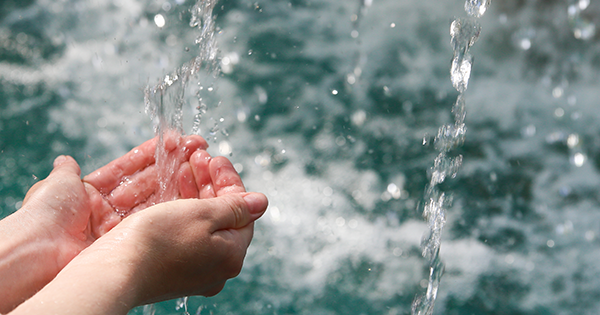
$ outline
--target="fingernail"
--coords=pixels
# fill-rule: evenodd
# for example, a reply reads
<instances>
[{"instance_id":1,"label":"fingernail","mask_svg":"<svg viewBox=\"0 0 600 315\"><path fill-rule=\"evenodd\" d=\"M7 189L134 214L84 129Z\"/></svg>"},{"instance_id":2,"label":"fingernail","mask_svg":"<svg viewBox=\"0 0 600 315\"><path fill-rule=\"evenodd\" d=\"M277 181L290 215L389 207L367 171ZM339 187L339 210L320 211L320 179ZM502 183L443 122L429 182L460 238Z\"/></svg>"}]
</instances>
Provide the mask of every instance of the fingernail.
<instances>
[{"instance_id":1,"label":"fingernail","mask_svg":"<svg viewBox=\"0 0 600 315\"><path fill-rule=\"evenodd\" d=\"M243 198L246 203L248 207L249 212L253 214L260 214L262 213L266 210L268 203L267 197L262 194L258 193L250 193L244 196L243 197Z\"/></svg>"}]
</instances>

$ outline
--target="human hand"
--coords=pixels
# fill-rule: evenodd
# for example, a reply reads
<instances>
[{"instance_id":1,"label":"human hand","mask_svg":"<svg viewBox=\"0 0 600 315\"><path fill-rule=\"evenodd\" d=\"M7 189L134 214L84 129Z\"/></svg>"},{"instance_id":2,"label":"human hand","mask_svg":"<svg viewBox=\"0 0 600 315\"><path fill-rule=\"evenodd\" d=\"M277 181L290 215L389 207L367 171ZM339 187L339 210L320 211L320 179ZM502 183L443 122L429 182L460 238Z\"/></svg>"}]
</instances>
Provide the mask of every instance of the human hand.
<instances>
[{"instance_id":1,"label":"human hand","mask_svg":"<svg viewBox=\"0 0 600 315\"><path fill-rule=\"evenodd\" d=\"M134 149L127 154L88 176L92 184L81 180L79 166L71 157L61 156L54 161L54 168L48 178L35 184L26 195L21 209L0 222L0 235L4 241L0 249L0 292L3 297L0 302L0 312L6 312L32 295L51 280L75 256L94 241L121 221L121 217L116 211L129 212L141 206L133 196L148 195L149 188L156 184L157 171L154 162L154 154L157 141L155 138ZM195 183L188 180L191 169L187 159L198 149L204 150L208 146L200 136L192 136L184 138L170 136L166 138L165 144L166 150L180 166L178 174L182 179L180 189L186 192L195 189ZM114 193L106 189L113 186Z\"/></svg>"},{"instance_id":2,"label":"human hand","mask_svg":"<svg viewBox=\"0 0 600 315\"><path fill-rule=\"evenodd\" d=\"M29 314L39 312L62 314L126 314L129 309L138 305L188 295L214 295L222 289L226 280L237 275L240 271L245 254L253 234L253 221L263 214L267 206L267 199L263 194L242 192L241 180L227 159L215 158L207 162L210 185L202 185L203 180L198 179L199 193L214 194L214 198L177 200L156 205L126 217L123 221L85 250L63 269L60 274L41 291L10 314ZM196 162L206 153L195 153L190 160L193 169L201 170L201 165Z\"/></svg>"},{"instance_id":3,"label":"human hand","mask_svg":"<svg viewBox=\"0 0 600 315\"><path fill-rule=\"evenodd\" d=\"M238 275L253 234L253 222L263 214L267 206L267 200L264 195L256 193L235 193L208 199L186 199L160 204L129 217L89 248L89 255L94 258L81 259L91 264L98 259L109 254L119 260L119 264L110 264L110 271L125 274L133 274L127 287L134 295L130 307L185 296L196 295L213 296L222 290L227 280Z\"/></svg>"},{"instance_id":4,"label":"human hand","mask_svg":"<svg viewBox=\"0 0 600 315\"><path fill-rule=\"evenodd\" d=\"M154 156L158 138L153 138L84 178L80 180L80 169L73 157L59 156L54 163L54 169L46 179L35 184L28 192L23 202L22 210L27 213L39 216L39 224L47 229L47 233L55 236L50 239L70 238L68 240L59 240L58 249L68 250L65 259L59 259L67 262L78 253L121 221L121 214L129 213L146 205L145 201L156 189L158 176ZM207 148L206 141L198 136L181 137L171 136L164 143L166 151L178 162L180 169L178 173L183 177L185 172L181 170L190 168L188 160L196 150L203 150ZM187 192L190 188L183 185L182 189Z\"/></svg>"}]
</instances>

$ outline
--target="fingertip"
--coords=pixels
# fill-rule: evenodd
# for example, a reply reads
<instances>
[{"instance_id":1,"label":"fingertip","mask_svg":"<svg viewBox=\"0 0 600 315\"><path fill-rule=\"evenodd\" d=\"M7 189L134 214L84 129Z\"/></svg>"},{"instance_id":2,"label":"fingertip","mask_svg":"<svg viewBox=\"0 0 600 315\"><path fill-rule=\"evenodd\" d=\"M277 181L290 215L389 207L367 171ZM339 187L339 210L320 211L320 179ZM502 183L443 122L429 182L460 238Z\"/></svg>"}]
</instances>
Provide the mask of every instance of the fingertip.
<instances>
[{"instance_id":1,"label":"fingertip","mask_svg":"<svg viewBox=\"0 0 600 315\"><path fill-rule=\"evenodd\" d=\"M55 168L58 167L67 161L67 156L63 155L59 155L61 156L56 157L53 163L53 165Z\"/></svg>"},{"instance_id":2,"label":"fingertip","mask_svg":"<svg viewBox=\"0 0 600 315\"><path fill-rule=\"evenodd\" d=\"M182 137L180 133L175 130L168 130L163 133L163 139L162 137L164 149L168 152L170 152L176 149L181 143L183 138Z\"/></svg>"},{"instance_id":3,"label":"fingertip","mask_svg":"<svg viewBox=\"0 0 600 315\"><path fill-rule=\"evenodd\" d=\"M263 215L267 208L268 204L268 200L265 195L261 193L252 192L244 195L243 198L247 206L247 209L254 219L256 219Z\"/></svg>"},{"instance_id":4,"label":"fingertip","mask_svg":"<svg viewBox=\"0 0 600 315\"><path fill-rule=\"evenodd\" d=\"M212 158L208 152L204 150L197 150L191 155L189 160L192 167L198 167L207 166L210 161Z\"/></svg>"},{"instance_id":5,"label":"fingertip","mask_svg":"<svg viewBox=\"0 0 600 315\"><path fill-rule=\"evenodd\" d=\"M184 145L185 150L190 152L191 153L197 150L205 150L207 149L209 145L208 144L204 138L198 135L190 135L185 138Z\"/></svg>"},{"instance_id":6,"label":"fingertip","mask_svg":"<svg viewBox=\"0 0 600 315\"><path fill-rule=\"evenodd\" d=\"M212 159L209 166L211 178L214 185L215 192L218 196L231 193L237 193L246 192L241 178L231 163L227 158L220 156Z\"/></svg>"},{"instance_id":7,"label":"fingertip","mask_svg":"<svg viewBox=\"0 0 600 315\"><path fill-rule=\"evenodd\" d=\"M78 164L72 157L64 155L61 155L56 158L55 159L53 163L54 170L51 172L53 172L58 169L68 168L71 171L77 174L77 175L81 175L81 171L79 166Z\"/></svg>"}]
</instances>

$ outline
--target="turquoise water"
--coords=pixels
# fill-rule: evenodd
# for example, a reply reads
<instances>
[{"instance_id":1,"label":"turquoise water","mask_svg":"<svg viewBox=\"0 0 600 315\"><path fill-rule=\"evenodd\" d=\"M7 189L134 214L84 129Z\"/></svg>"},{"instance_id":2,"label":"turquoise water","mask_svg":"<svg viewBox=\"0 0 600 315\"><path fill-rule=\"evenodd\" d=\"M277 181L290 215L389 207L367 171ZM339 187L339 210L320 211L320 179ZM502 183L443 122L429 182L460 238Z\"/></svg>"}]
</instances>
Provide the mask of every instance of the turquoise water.
<instances>
[{"instance_id":1,"label":"turquoise water","mask_svg":"<svg viewBox=\"0 0 600 315\"><path fill-rule=\"evenodd\" d=\"M212 154L226 154L237 165L249 189L265 192L271 201L268 213L260 221L241 276L229 282L224 291L214 298L190 297L187 311L197 314L407 314L427 275L419 248L426 226L418 210L437 150L422 141L434 137L439 126L452 121L450 110L456 97L448 75L452 53L449 32L451 18L463 15L464 1L375 0L361 11L359 1L232 1L222 0L216 8L222 74L216 78L204 73L200 75L201 96L207 107L199 133L209 139ZM465 157L457 177L439 186L454 197L440 250L445 269L434 314L596 314L600 312L600 270L598 266L600 134L597 125L598 38L590 32L599 4L577 2L574 14L567 1L495 1L482 19L481 39L471 50L475 60L467 94L467 140L457 153ZM144 112L143 89L197 55L195 30L188 26L190 1L49 1L3 1L0 9L0 216L12 213L36 178L45 178L56 154L72 154L87 173L153 136L152 123ZM191 84L184 129L191 130L199 84ZM176 300L156 305L156 314L183 314ZM160 29L155 18L159 13L166 21Z\"/></svg>"}]
</instances>

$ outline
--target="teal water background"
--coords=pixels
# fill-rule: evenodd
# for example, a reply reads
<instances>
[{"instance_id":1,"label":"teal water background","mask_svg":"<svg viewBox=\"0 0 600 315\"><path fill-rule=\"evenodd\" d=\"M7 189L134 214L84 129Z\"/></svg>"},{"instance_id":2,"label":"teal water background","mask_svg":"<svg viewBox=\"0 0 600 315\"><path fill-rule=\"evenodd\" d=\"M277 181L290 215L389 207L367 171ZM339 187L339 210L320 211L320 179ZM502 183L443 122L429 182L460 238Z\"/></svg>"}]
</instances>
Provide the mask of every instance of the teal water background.
<instances>
[{"instance_id":1,"label":"teal water background","mask_svg":"<svg viewBox=\"0 0 600 315\"><path fill-rule=\"evenodd\" d=\"M422 141L436 135L438 127L451 121L450 110L456 97L448 77L451 57L449 26L453 16L462 16L464 1L375 0L361 11L359 1L266 1L222 0L216 8L222 75L216 78L202 73L199 84L190 86L186 131L191 126L198 88L208 107L200 133L209 140L212 154L225 154L237 165L249 189L265 192L270 198L269 212L258 222L242 275L228 283L224 291L213 298L190 297L187 310L193 314L409 314L413 297L420 292L427 275L418 247L426 227L418 211L436 150ZM599 220L600 140L597 82L600 67L598 37L580 41L572 29L586 21L597 24L598 3L591 3L579 20L569 20L568 1L496 0L483 18L481 38L471 51L475 58L467 99L467 141L459 151L465 159L457 178L446 181L441 189L454 195L440 252L446 266L434 314L600 314ZM29 1L1 0L0 13L0 217L15 211L30 185L50 172L52 160L59 154L72 154L87 173L124 153L153 135L152 123L143 111L143 90L196 55L195 30L188 26L190 1L108 0L47 0ZM181 314L177 300L156 304L156 314ZM167 21L162 29L153 20L160 13ZM131 313L145 313L141 307Z\"/></svg>"}]
</instances>

